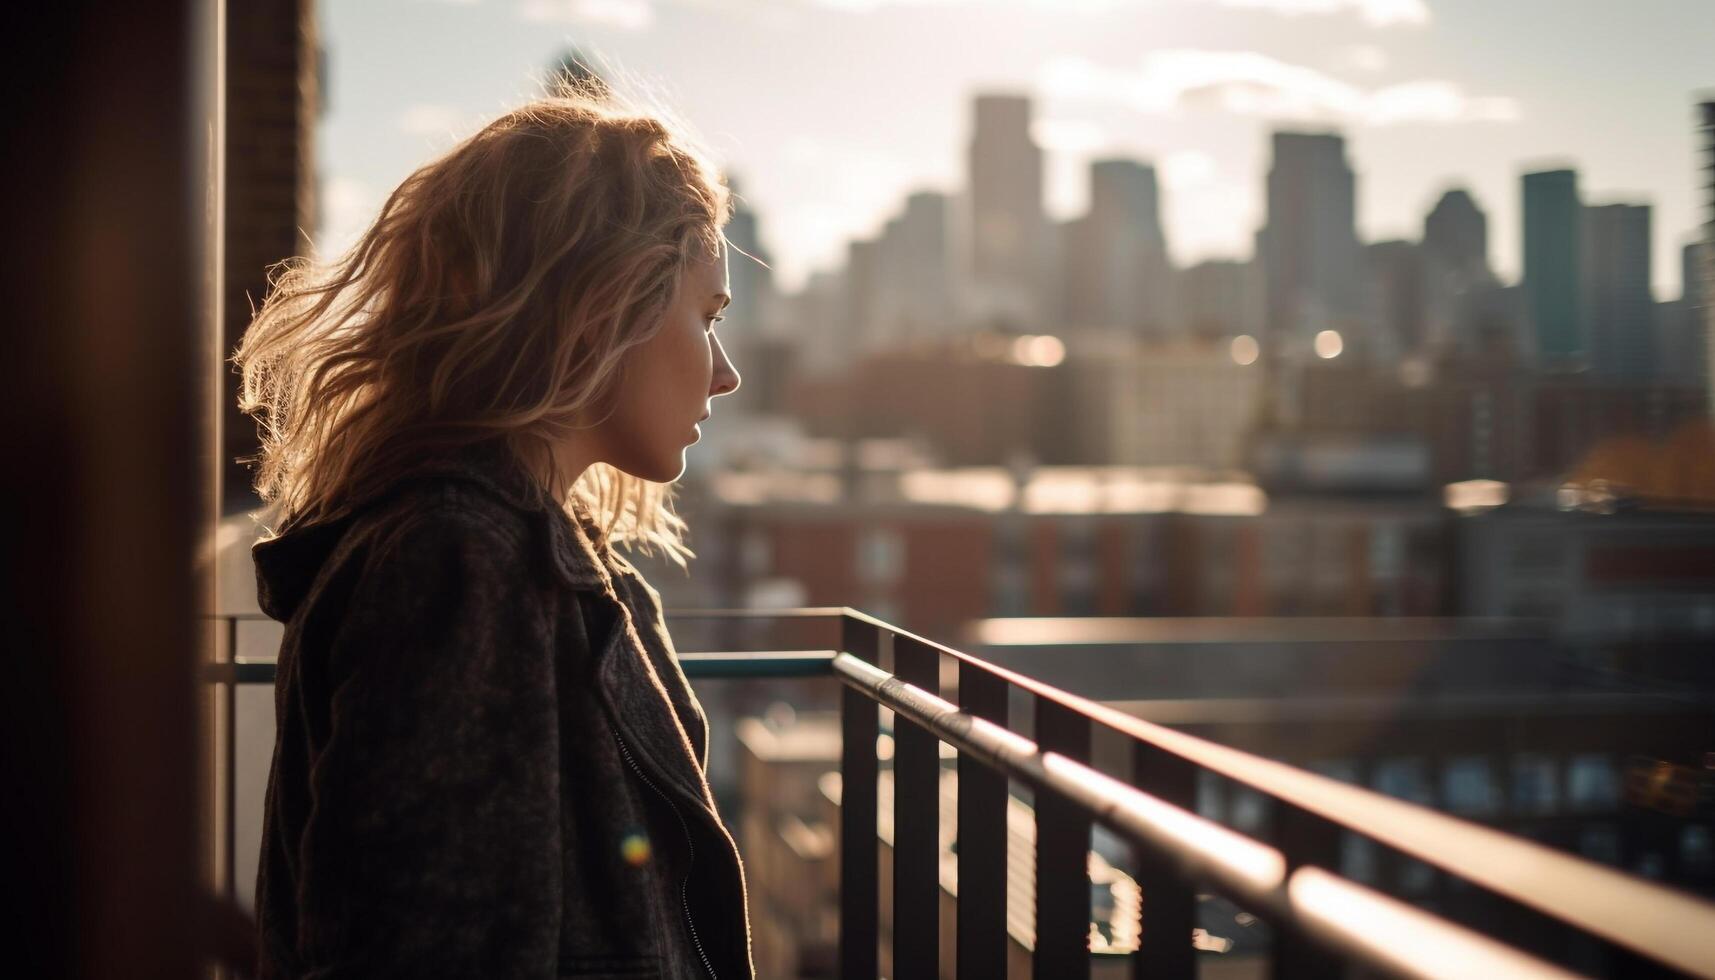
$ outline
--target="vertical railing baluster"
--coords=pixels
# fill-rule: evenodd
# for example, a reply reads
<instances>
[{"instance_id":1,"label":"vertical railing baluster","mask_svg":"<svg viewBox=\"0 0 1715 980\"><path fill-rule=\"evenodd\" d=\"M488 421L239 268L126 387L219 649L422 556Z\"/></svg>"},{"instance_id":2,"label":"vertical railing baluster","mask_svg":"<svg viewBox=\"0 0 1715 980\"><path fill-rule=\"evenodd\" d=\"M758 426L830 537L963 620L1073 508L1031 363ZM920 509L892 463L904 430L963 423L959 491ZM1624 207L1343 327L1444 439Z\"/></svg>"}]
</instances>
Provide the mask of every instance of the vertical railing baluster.
<instances>
[{"instance_id":1,"label":"vertical railing baluster","mask_svg":"<svg viewBox=\"0 0 1715 980\"><path fill-rule=\"evenodd\" d=\"M1286 860L1289 870L1305 865L1338 871L1340 855L1340 829L1332 823L1316 815L1278 800L1270 800L1274 843ZM1344 976L1344 965L1341 958L1309 940L1289 923L1271 922L1274 935L1270 975L1278 980L1337 978Z\"/></svg>"},{"instance_id":2,"label":"vertical railing baluster","mask_svg":"<svg viewBox=\"0 0 1715 980\"><path fill-rule=\"evenodd\" d=\"M983 980L1005 976L1008 947L1007 908L1008 833L1007 829L1008 783L1006 776L963 751L957 759L958 811L957 839L958 893L956 933L956 957L959 980ZM1009 728L1007 683L985 670L963 663L959 666L958 697L961 710Z\"/></svg>"},{"instance_id":3,"label":"vertical railing baluster","mask_svg":"<svg viewBox=\"0 0 1715 980\"><path fill-rule=\"evenodd\" d=\"M939 919L939 778L938 740L931 732L895 714L893 894L893 974L900 980L937 977L940 938ZM914 638L894 637L895 673L902 681L939 696L939 653Z\"/></svg>"},{"instance_id":4,"label":"vertical railing baluster","mask_svg":"<svg viewBox=\"0 0 1715 980\"><path fill-rule=\"evenodd\" d=\"M1091 903L1088 855L1092 822L1086 812L1065 798L1042 788L1035 793L1036 833L1035 865L1036 929L1033 969L1038 980L1087 980L1090 974L1089 937ZM1090 758L1090 718L1042 697L1036 697L1035 738L1042 752L1053 752L1087 765Z\"/></svg>"},{"instance_id":5,"label":"vertical railing baluster","mask_svg":"<svg viewBox=\"0 0 1715 980\"><path fill-rule=\"evenodd\" d=\"M852 980L870 980L879 976L878 936L879 901L877 824L877 747L879 707L867 693L842 685L841 705L840 902L840 929L839 942L840 976ZM848 616L842 620L842 649L866 662L876 663L879 655L879 628Z\"/></svg>"},{"instance_id":6,"label":"vertical railing baluster","mask_svg":"<svg viewBox=\"0 0 1715 980\"><path fill-rule=\"evenodd\" d=\"M1132 958L1132 976L1137 980L1185 980L1198 976L1192 937L1195 919L1196 888L1176 870L1167 855L1134 846L1135 863L1141 896L1140 946ZM1134 784L1142 791L1191 813L1196 809L1196 767L1191 763L1151 745L1133 743Z\"/></svg>"}]
</instances>

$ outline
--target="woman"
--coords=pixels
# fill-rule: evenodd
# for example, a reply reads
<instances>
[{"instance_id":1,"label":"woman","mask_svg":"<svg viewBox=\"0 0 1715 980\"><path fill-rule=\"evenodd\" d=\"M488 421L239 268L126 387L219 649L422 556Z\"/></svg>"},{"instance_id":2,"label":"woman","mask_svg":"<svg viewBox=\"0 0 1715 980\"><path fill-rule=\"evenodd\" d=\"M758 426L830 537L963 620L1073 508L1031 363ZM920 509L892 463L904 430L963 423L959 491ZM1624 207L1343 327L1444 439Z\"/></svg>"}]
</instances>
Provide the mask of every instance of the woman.
<instances>
[{"instance_id":1,"label":"woman","mask_svg":"<svg viewBox=\"0 0 1715 980\"><path fill-rule=\"evenodd\" d=\"M729 295L722 228L730 207L722 180L671 126L583 87L511 111L402 182L362 239L333 267L288 266L234 357L243 370L243 407L263 423L257 485L278 532L253 546L262 609L285 624L277 681L277 740L267 794L257 894L262 977L752 977L743 867L706 784L708 725L662 625L659 596L611 546L622 543L687 558L669 490L712 400L740 383L713 330Z\"/></svg>"}]
</instances>

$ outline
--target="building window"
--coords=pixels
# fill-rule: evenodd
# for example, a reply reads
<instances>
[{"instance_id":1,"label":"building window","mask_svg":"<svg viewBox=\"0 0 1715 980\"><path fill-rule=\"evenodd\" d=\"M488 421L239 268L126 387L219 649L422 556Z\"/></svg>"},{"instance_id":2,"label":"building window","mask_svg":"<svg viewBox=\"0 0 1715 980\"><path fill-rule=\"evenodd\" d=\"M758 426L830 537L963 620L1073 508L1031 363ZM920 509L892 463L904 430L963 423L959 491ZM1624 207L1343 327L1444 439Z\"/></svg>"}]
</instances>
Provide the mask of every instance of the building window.
<instances>
[{"instance_id":1,"label":"building window","mask_svg":"<svg viewBox=\"0 0 1715 980\"><path fill-rule=\"evenodd\" d=\"M1693 824L1681 828L1680 861L1683 873L1692 877L1708 877L1715 869L1715 842L1712 842L1711 827Z\"/></svg>"},{"instance_id":2,"label":"building window","mask_svg":"<svg viewBox=\"0 0 1715 980\"><path fill-rule=\"evenodd\" d=\"M889 527L865 528L858 540L857 573L860 582L872 585L887 585L899 581L904 565L904 538L897 529Z\"/></svg>"},{"instance_id":3,"label":"building window","mask_svg":"<svg viewBox=\"0 0 1715 980\"><path fill-rule=\"evenodd\" d=\"M1428 777L1425 761L1419 757L1397 757L1382 760L1375 765L1371 787L1383 794L1423 805L1433 805L1433 793Z\"/></svg>"},{"instance_id":4,"label":"building window","mask_svg":"<svg viewBox=\"0 0 1715 980\"><path fill-rule=\"evenodd\" d=\"M1361 883L1374 883L1377 875L1377 847L1374 842L1357 834L1348 832L1342 835L1341 844L1341 874L1345 877Z\"/></svg>"},{"instance_id":5,"label":"building window","mask_svg":"<svg viewBox=\"0 0 1715 980\"><path fill-rule=\"evenodd\" d=\"M1579 832L1578 845L1579 853L1592 860L1611 865L1618 865L1620 858L1620 846L1618 830L1611 824L1591 824L1586 826Z\"/></svg>"},{"instance_id":6,"label":"building window","mask_svg":"<svg viewBox=\"0 0 1715 980\"><path fill-rule=\"evenodd\" d=\"M1220 777L1208 771L1201 771L1197 774L1196 797L1196 810L1199 815L1207 819L1218 822L1224 822L1224 801Z\"/></svg>"},{"instance_id":7,"label":"building window","mask_svg":"<svg viewBox=\"0 0 1715 980\"><path fill-rule=\"evenodd\" d=\"M1264 797L1258 792L1242 786L1235 786L1232 791L1231 825L1236 829L1251 834L1256 834L1262 831L1266 817L1267 804Z\"/></svg>"},{"instance_id":8,"label":"building window","mask_svg":"<svg viewBox=\"0 0 1715 980\"><path fill-rule=\"evenodd\" d=\"M1552 814L1559 804L1556 780L1557 775L1555 759L1541 754L1525 753L1514 756L1512 763L1512 792L1514 809L1520 814Z\"/></svg>"},{"instance_id":9,"label":"building window","mask_svg":"<svg viewBox=\"0 0 1715 980\"><path fill-rule=\"evenodd\" d=\"M1062 542L1059 581L1065 614L1071 616L1090 616L1096 613L1096 592L1095 527L1090 521L1071 519L1061 524Z\"/></svg>"},{"instance_id":10,"label":"building window","mask_svg":"<svg viewBox=\"0 0 1715 980\"><path fill-rule=\"evenodd\" d=\"M1456 813L1474 816L1492 815L1499 810L1500 801L1488 759L1479 755L1449 759L1443 767L1442 790L1446 808Z\"/></svg>"},{"instance_id":11,"label":"building window","mask_svg":"<svg viewBox=\"0 0 1715 980\"><path fill-rule=\"evenodd\" d=\"M1585 811L1612 811L1618 807L1620 795L1619 777L1613 761L1609 756L1598 754L1581 754L1573 757L1569 763L1567 777L1568 804L1575 809Z\"/></svg>"}]
</instances>

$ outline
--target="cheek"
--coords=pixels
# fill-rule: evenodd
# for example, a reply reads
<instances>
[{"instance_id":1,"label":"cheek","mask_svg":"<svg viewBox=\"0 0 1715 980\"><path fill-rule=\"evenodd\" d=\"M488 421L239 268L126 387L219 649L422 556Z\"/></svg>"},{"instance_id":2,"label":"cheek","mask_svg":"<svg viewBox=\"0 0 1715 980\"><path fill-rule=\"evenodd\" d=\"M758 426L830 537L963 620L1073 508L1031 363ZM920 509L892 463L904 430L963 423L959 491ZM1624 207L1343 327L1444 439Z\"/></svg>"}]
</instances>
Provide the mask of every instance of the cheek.
<instances>
[{"instance_id":1,"label":"cheek","mask_svg":"<svg viewBox=\"0 0 1715 980\"><path fill-rule=\"evenodd\" d=\"M711 379L711 360L708 340L700 328L694 330L676 331L671 335L659 335L647 351L646 364L641 365L636 393L642 396L643 410L646 414L663 417L662 421L676 422L682 406L697 402L705 396Z\"/></svg>"}]
</instances>

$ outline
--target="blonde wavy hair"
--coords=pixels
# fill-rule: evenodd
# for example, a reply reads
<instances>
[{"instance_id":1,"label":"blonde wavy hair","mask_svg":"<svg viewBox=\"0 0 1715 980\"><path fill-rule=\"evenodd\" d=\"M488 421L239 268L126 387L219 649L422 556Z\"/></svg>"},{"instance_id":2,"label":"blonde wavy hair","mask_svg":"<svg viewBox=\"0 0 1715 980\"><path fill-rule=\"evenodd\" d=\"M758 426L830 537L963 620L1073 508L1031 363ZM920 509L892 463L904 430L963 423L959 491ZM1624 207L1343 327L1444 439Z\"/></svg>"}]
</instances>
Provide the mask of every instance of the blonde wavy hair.
<instances>
[{"instance_id":1,"label":"blonde wavy hair","mask_svg":"<svg viewBox=\"0 0 1715 980\"><path fill-rule=\"evenodd\" d=\"M334 262L294 259L273 270L270 291L232 358L242 373L240 408L257 419L262 435L254 486L264 502L264 527L333 520L416 461L477 444L501 446L536 478L536 487L573 517L599 528L598 544L622 543L647 554L657 547L685 567L684 522L673 510L673 490L598 462L568 486L553 464L552 445L606 417L623 382L626 353L652 337L688 263L719 257L731 204L727 186L682 128L659 112L627 108L603 85L572 81L497 119L403 180L362 237Z\"/></svg>"}]
</instances>

